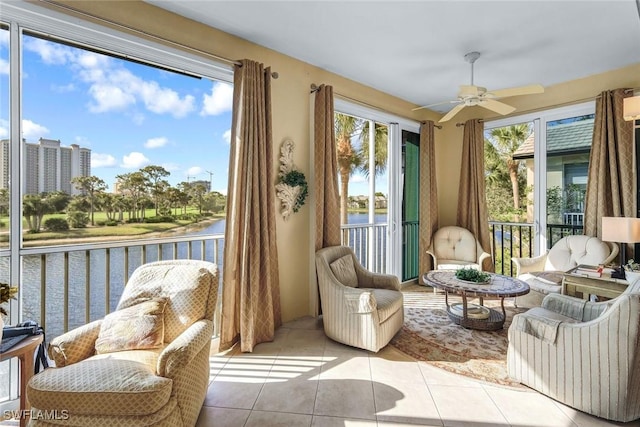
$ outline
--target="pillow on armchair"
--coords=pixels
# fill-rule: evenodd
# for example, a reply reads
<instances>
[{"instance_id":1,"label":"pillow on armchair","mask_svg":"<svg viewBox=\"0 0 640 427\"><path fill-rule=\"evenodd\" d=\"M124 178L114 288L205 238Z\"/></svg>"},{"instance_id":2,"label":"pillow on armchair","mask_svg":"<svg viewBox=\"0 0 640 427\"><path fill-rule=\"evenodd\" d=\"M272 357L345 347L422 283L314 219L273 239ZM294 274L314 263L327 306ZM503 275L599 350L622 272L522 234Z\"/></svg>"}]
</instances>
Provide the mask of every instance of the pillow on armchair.
<instances>
[{"instance_id":1,"label":"pillow on armchair","mask_svg":"<svg viewBox=\"0 0 640 427\"><path fill-rule=\"evenodd\" d=\"M357 288L358 286L358 280L352 256L350 254L341 257L336 260L330 264L330 268L333 273L340 282L346 286Z\"/></svg>"},{"instance_id":2,"label":"pillow on armchair","mask_svg":"<svg viewBox=\"0 0 640 427\"><path fill-rule=\"evenodd\" d=\"M167 298L153 298L120 310L115 311L109 314L103 319L98 336L95 343L96 353L101 354L129 350L156 349L162 347L164 340L164 313L167 302Z\"/></svg>"}]
</instances>

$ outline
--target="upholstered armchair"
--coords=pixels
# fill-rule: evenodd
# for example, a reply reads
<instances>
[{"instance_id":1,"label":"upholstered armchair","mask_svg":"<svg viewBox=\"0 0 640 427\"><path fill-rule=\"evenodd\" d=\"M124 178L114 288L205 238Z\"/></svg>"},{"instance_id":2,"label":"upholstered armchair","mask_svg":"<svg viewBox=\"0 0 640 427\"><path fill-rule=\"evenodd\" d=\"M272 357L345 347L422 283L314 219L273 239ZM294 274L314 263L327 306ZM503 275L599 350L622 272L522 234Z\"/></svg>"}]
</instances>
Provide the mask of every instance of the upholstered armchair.
<instances>
[{"instance_id":1,"label":"upholstered armchair","mask_svg":"<svg viewBox=\"0 0 640 427\"><path fill-rule=\"evenodd\" d=\"M527 258L511 258L516 268L516 277L528 283L530 287L530 293L517 299L517 305L523 307L536 307L541 305L543 299L547 294L558 293L563 293L562 286L563 272L570 270L580 264L593 265L606 264L612 262L618 254L618 245L614 243L606 243L596 237L581 235L572 235L561 238L547 253L537 257Z\"/></svg>"},{"instance_id":2,"label":"upholstered armchair","mask_svg":"<svg viewBox=\"0 0 640 427\"><path fill-rule=\"evenodd\" d=\"M609 301L594 303L565 295L550 294L545 297L541 307L536 307L514 317L508 332L507 368L510 377L558 401L584 412L611 420L626 422L640 418L640 343L639 336L640 314L640 281L635 280L623 294Z\"/></svg>"},{"instance_id":3,"label":"upholstered armchair","mask_svg":"<svg viewBox=\"0 0 640 427\"><path fill-rule=\"evenodd\" d=\"M482 264L484 259L492 257L484 250L474 235L468 230L464 228L456 226L445 226L437 230L432 239L431 245L426 251L433 259L434 269L449 269L472 268L482 271Z\"/></svg>"},{"instance_id":4,"label":"upholstered armchair","mask_svg":"<svg viewBox=\"0 0 640 427\"><path fill-rule=\"evenodd\" d=\"M316 263L325 335L337 342L375 352L386 346L401 327L404 320L403 299L398 278L392 275L376 274L369 272L361 266L352 250L345 246L335 246L321 249L316 252Z\"/></svg>"},{"instance_id":5,"label":"upholstered armchair","mask_svg":"<svg viewBox=\"0 0 640 427\"><path fill-rule=\"evenodd\" d=\"M216 265L205 261L178 260L153 262L141 266L134 271L125 288L116 310L105 317L54 338L47 349L56 367L45 370L31 379L27 388L27 396L34 412L64 414L68 415L67 420L57 419L53 425L42 419L31 419L30 426L70 425L79 426L194 426L202 406L209 381L209 358L211 338L213 333L213 319L218 293L218 274Z\"/></svg>"}]
</instances>

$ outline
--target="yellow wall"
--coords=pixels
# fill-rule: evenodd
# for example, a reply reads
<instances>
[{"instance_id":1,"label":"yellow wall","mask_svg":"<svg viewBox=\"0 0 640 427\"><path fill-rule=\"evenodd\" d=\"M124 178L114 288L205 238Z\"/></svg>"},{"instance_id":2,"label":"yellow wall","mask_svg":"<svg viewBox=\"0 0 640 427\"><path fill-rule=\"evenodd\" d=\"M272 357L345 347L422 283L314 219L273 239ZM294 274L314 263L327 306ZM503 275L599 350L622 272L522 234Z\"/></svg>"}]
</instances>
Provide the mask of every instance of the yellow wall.
<instances>
[{"instance_id":1,"label":"yellow wall","mask_svg":"<svg viewBox=\"0 0 640 427\"><path fill-rule=\"evenodd\" d=\"M332 85L336 94L355 99L397 115L419 120L438 120L441 115L427 110L411 111L415 105L310 65L139 1L66 1L60 2L75 9L203 51L231 59L247 58L265 63L280 74L272 85L273 138L278 147L285 138L291 138L296 144L294 162L307 176L309 183L314 181L309 175L310 145L310 98L309 91L311 83ZM307 204L286 223L278 216L277 228L283 322L309 314L309 307L310 247L313 243L310 239L312 209ZM441 225L454 224L456 217L458 180L462 134L462 127L456 127L455 123L474 117L489 118L487 110L476 107L465 110L436 133L437 170ZM601 90L627 86L640 87L640 65L547 88L545 94L515 100L511 103L521 111L527 111L576 102L595 96ZM279 150L274 150L274 171L277 171Z\"/></svg>"}]
</instances>

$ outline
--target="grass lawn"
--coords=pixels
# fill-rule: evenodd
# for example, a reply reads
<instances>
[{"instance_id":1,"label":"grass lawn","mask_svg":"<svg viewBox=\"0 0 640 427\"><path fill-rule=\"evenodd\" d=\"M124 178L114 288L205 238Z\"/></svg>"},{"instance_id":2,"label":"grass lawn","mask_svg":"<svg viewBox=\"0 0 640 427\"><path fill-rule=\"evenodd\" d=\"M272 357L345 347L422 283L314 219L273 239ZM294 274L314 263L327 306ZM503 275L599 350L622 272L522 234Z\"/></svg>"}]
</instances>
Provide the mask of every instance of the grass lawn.
<instances>
[{"instance_id":1,"label":"grass lawn","mask_svg":"<svg viewBox=\"0 0 640 427\"><path fill-rule=\"evenodd\" d=\"M42 231L38 233L29 233L27 227L26 221L23 219L23 225L25 232L23 232L23 240L26 242L32 242L41 240L64 239L75 239L99 237L130 236L138 236L156 232L161 232L189 225L195 222L191 220L176 220L173 222L151 223L130 223L120 224L116 226L91 226L89 225L85 228L77 228L62 232L54 232ZM106 221L108 216L103 212L94 212L94 222ZM50 214L43 218L43 225L47 218L66 218L66 214ZM225 216L224 212L206 217L205 220L212 219L223 219ZM150 209L146 211L147 218L155 217L155 209ZM8 233L3 233L0 237L0 241L4 242L8 241ZM5 228L9 218L6 217L0 220L4 224L3 228ZM198 213L197 209L189 209L188 213ZM125 214L125 219L128 218Z\"/></svg>"}]
</instances>

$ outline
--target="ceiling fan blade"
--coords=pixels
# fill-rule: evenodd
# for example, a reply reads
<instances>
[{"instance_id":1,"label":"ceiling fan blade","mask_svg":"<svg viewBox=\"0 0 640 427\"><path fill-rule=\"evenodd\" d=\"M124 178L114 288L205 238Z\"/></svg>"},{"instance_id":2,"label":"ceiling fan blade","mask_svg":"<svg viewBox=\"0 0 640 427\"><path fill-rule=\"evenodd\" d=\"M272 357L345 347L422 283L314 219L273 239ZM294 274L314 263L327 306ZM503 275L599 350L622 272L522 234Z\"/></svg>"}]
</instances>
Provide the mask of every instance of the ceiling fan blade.
<instances>
[{"instance_id":1,"label":"ceiling fan blade","mask_svg":"<svg viewBox=\"0 0 640 427\"><path fill-rule=\"evenodd\" d=\"M531 85L502 89L489 91L486 95L493 98L501 98L515 96L544 93L544 86L537 84L533 84L535 85Z\"/></svg>"},{"instance_id":2,"label":"ceiling fan blade","mask_svg":"<svg viewBox=\"0 0 640 427\"><path fill-rule=\"evenodd\" d=\"M465 107L465 104L460 104L456 106L438 121L441 123L449 120L452 118Z\"/></svg>"},{"instance_id":3,"label":"ceiling fan blade","mask_svg":"<svg viewBox=\"0 0 640 427\"><path fill-rule=\"evenodd\" d=\"M412 109L412 111L416 111L422 109L428 108L440 105L458 103L462 102L458 100L453 100L451 101L447 101L431 104L422 106L415 108Z\"/></svg>"},{"instance_id":4,"label":"ceiling fan blade","mask_svg":"<svg viewBox=\"0 0 640 427\"><path fill-rule=\"evenodd\" d=\"M479 101L478 105L498 113L502 115L505 115L515 111L515 107L506 104L492 99L483 99Z\"/></svg>"}]
</instances>

